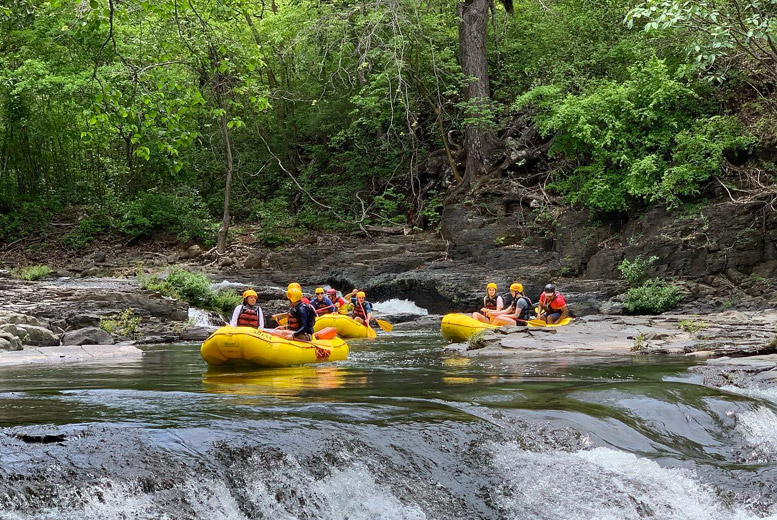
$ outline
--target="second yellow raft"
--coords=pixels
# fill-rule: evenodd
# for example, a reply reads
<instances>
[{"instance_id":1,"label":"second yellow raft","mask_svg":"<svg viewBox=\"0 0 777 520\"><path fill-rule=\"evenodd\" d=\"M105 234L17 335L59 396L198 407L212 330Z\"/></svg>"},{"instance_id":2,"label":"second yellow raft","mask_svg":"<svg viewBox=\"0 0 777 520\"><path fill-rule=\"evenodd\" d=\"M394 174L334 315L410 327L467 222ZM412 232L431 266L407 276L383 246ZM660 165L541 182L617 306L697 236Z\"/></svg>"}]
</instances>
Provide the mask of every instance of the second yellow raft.
<instances>
[{"instance_id":1,"label":"second yellow raft","mask_svg":"<svg viewBox=\"0 0 777 520\"><path fill-rule=\"evenodd\" d=\"M459 342L466 341L474 334L480 331L498 328L497 326L481 322L465 314L456 313L454 314L448 314L443 317L441 325L441 331L444 338L450 341Z\"/></svg>"},{"instance_id":2,"label":"second yellow raft","mask_svg":"<svg viewBox=\"0 0 777 520\"><path fill-rule=\"evenodd\" d=\"M376 332L373 328L364 326L348 316L340 314L330 314L321 315L317 317L314 327L314 331L317 332L327 327L333 327L337 329L337 335L342 338L376 338Z\"/></svg>"},{"instance_id":3,"label":"second yellow raft","mask_svg":"<svg viewBox=\"0 0 777 520\"><path fill-rule=\"evenodd\" d=\"M201 355L208 364L217 366L245 362L264 367L279 367L342 360L346 360L349 350L348 346L339 336L329 340L314 340L310 342L290 340L250 327L238 327L224 326L212 333L201 346Z\"/></svg>"}]
</instances>

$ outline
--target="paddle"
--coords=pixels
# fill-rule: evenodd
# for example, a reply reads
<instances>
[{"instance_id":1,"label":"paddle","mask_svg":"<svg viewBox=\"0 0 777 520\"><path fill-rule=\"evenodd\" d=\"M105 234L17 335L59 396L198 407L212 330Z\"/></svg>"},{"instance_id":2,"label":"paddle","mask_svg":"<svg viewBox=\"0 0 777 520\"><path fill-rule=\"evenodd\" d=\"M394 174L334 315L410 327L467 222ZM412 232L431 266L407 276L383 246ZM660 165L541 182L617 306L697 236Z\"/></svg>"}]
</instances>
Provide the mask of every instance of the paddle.
<instances>
[{"instance_id":1,"label":"paddle","mask_svg":"<svg viewBox=\"0 0 777 520\"><path fill-rule=\"evenodd\" d=\"M390 323L384 320L374 319L374 320L383 331L387 332L391 332L393 329L393 325Z\"/></svg>"}]
</instances>

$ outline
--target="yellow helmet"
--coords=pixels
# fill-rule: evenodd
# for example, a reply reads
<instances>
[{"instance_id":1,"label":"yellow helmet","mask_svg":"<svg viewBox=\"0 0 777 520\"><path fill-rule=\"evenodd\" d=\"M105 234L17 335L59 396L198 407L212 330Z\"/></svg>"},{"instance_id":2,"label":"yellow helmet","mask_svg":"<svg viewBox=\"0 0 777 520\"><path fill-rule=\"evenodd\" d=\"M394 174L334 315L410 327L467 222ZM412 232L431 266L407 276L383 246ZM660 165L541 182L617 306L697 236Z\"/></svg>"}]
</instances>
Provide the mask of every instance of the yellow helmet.
<instances>
[{"instance_id":1,"label":"yellow helmet","mask_svg":"<svg viewBox=\"0 0 777 520\"><path fill-rule=\"evenodd\" d=\"M487 289L491 289L492 288L496 290L497 290L497 284L495 283L490 283L487 285Z\"/></svg>"},{"instance_id":2,"label":"yellow helmet","mask_svg":"<svg viewBox=\"0 0 777 520\"><path fill-rule=\"evenodd\" d=\"M301 292L302 288L301 285L299 283L293 282L288 285L287 290L290 289L295 288L300 290Z\"/></svg>"},{"instance_id":3,"label":"yellow helmet","mask_svg":"<svg viewBox=\"0 0 777 520\"><path fill-rule=\"evenodd\" d=\"M323 288L320 287L315 289L315 294L324 294L324 292L325 292Z\"/></svg>"},{"instance_id":4,"label":"yellow helmet","mask_svg":"<svg viewBox=\"0 0 777 520\"><path fill-rule=\"evenodd\" d=\"M514 283L510 286L510 290L513 291L520 292L522 293L523 292L523 288L522 284L518 283Z\"/></svg>"},{"instance_id":5,"label":"yellow helmet","mask_svg":"<svg viewBox=\"0 0 777 520\"><path fill-rule=\"evenodd\" d=\"M259 298L258 297L258 295L254 290L250 289L246 289L242 294L242 298L245 299L251 296Z\"/></svg>"},{"instance_id":6,"label":"yellow helmet","mask_svg":"<svg viewBox=\"0 0 777 520\"><path fill-rule=\"evenodd\" d=\"M363 291L359 291L356 296L358 297L356 298L365 298L366 296L366 295Z\"/></svg>"},{"instance_id":7,"label":"yellow helmet","mask_svg":"<svg viewBox=\"0 0 777 520\"><path fill-rule=\"evenodd\" d=\"M302 291L296 287L292 287L287 290L286 295L289 300L293 303L299 302L302 298Z\"/></svg>"}]
</instances>

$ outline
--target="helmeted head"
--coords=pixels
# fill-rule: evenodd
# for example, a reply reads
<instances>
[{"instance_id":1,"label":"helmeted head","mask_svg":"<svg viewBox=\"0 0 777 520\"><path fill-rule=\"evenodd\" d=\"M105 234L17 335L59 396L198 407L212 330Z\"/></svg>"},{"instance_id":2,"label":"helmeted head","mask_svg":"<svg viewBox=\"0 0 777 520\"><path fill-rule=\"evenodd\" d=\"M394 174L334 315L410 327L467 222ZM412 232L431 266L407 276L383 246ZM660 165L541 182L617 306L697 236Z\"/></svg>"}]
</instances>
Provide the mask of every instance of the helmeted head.
<instances>
[{"instance_id":1,"label":"helmeted head","mask_svg":"<svg viewBox=\"0 0 777 520\"><path fill-rule=\"evenodd\" d=\"M518 283L513 283L510 287L510 291L512 292L519 293L523 294L523 288L522 284Z\"/></svg>"},{"instance_id":2,"label":"helmeted head","mask_svg":"<svg viewBox=\"0 0 777 520\"><path fill-rule=\"evenodd\" d=\"M358 291L356 296L359 302L363 302L365 300L366 296L365 292L361 291Z\"/></svg>"},{"instance_id":3,"label":"helmeted head","mask_svg":"<svg viewBox=\"0 0 777 520\"><path fill-rule=\"evenodd\" d=\"M487 293L489 297L493 297L496 293L498 288L496 283L490 283L488 284L487 285Z\"/></svg>"},{"instance_id":4,"label":"helmeted head","mask_svg":"<svg viewBox=\"0 0 777 520\"><path fill-rule=\"evenodd\" d=\"M258 294L252 289L247 289L242 293L243 302L248 304L252 306L255 305L258 298Z\"/></svg>"},{"instance_id":5,"label":"helmeted head","mask_svg":"<svg viewBox=\"0 0 777 520\"><path fill-rule=\"evenodd\" d=\"M326 293L330 298L337 295L337 290L332 288L328 289L327 289Z\"/></svg>"},{"instance_id":6,"label":"helmeted head","mask_svg":"<svg viewBox=\"0 0 777 520\"><path fill-rule=\"evenodd\" d=\"M320 287L315 289L315 295L316 299L321 300L323 299L324 295L324 289Z\"/></svg>"},{"instance_id":7,"label":"helmeted head","mask_svg":"<svg viewBox=\"0 0 777 520\"><path fill-rule=\"evenodd\" d=\"M544 289L544 292L549 295L551 295L555 294L556 290L556 289L555 285L551 284L547 284Z\"/></svg>"},{"instance_id":8,"label":"helmeted head","mask_svg":"<svg viewBox=\"0 0 777 520\"><path fill-rule=\"evenodd\" d=\"M301 292L302 288L300 284L296 282L293 282L288 284L287 290L289 289L296 288L300 290Z\"/></svg>"},{"instance_id":9,"label":"helmeted head","mask_svg":"<svg viewBox=\"0 0 777 520\"><path fill-rule=\"evenodd\" d=\"M302 292L299 288L293 287L288 289L286 293L287 299L293 304L295 304L302 300Z\"/></svg>"}]
</instances>

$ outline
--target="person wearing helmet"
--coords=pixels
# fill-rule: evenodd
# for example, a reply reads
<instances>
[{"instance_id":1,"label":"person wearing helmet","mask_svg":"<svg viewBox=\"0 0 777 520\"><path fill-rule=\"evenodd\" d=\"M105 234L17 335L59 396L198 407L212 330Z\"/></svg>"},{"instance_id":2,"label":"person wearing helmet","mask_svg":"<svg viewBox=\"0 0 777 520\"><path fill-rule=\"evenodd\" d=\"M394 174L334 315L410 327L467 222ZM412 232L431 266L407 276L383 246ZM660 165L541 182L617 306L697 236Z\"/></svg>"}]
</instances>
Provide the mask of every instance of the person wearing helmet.
<instances>
[{"instance_id":1,"label":"person wearing helmet","mask_svg":"<svg viewBox=\"0 0 777 520\"><path fill-rule=\"evenodd\" d=\"M315 289L315 297L311 304L314 308L317 315L321 315L336 312L334 304L330 298L326 296L323 288L320 287Z\"/></svg>"},{"instance_id":2,"label":"person wearing helmet","mask_svg":"<svg viewBox=\"0 0 777 520\"><path fill-rule=\"evenodd\" d=\"M344 300L350 298L351 304L353 305L352 318L363 325L368 326L371 321L375 319L372 313L372 304L366 300L366 295L364 292L354 288L350 293L344 296Z\"/></svg>"},{"instance_id":3,"label":"person wearing helmet","mask_svg":"<svg viewBox=\"0 0 777 520\"><path fill-rule=\"evenodd\" d=\"M522 284L518 283L513 283L510 287L511 302L504 311L491 311L489 314L492 325L506 325L510 326L519 325L524 325L533 318L533 306L531 300L524 294Z\"/></svg>"},{"instance_id":4,"label":"person wearing helmet","mask_svg":"<svg viewBox=\"0 0 777 520\"><path fill-rule=\"evenodd\" d=\"M292 287L287 290L286 296L290 303L290 308L287 314L288 320L285 329L276 329L275 333L286 338L301 341L310 341L314 332L315 316L315 309L308 303L304 303L301 290L296 287Z\"/></svg>"},{"instance_id":5,"label":"person wearing helmet","mask_svg":"<svg viewBox=\"0 0 777 520\"><path fill-rule=\"evenodd\" d=\"M331 288L326 291L328 298L332 301L335 308L334 312L339 311L343 306L347 305L346 301L342 298L337 296L337 289Z\"/></svg>"},{"instance_id":6,"label":"person wearing helmet","mask_svg":"<svg viewBox=\"0 0 777 520\"><path fill-rule=\"evenodd\" d=\"M489 316L490 312L495 311L501 311L504 307L503 298L497 294L497 286L494 282L487 285L487 293L483 300L483 306L480 310L480 312L473 312L472 317L477 320L486 323L490 323Z\"/></svg>"},{"instance_id":7,"label":"person wearing helmet","mask_svg":"<svg viewBox=\"0 0 777 520\"><path fill-rule=\"evenodd\" d=\"M563 295L556 291L556 287L552 284L547 284L539 299L538 314L538 318L549 324L557 323L567 317L569 313L566 301Z\"/></svg>"},{"instance_id":8,"label":"person wearing helmet","mask_svg":"<svg viewBox=\"0 0 777 520\"><path fill-rule=\"evenodd\" d=\"M248 289L242 293L243 302L235 308L229 325L235 327L235 326L259 328L264 328L264 319L262 309L257 303L258 295L254 290Z\"/></svg>"},{"instance_id":9,"label":"person wearing helmet","mask_svg":"<svg viewBox=\"0 0 777 520\"><path fill-rule=\"evenodd\" d=\"M296 288L300 290L302 293L302 288L300 284L296 282L291 282L287 287L287 291L292 288ZM302 300L303 303L309 304L311 303L309 299L303 295Z\"/></svg>"}]
</instances>

